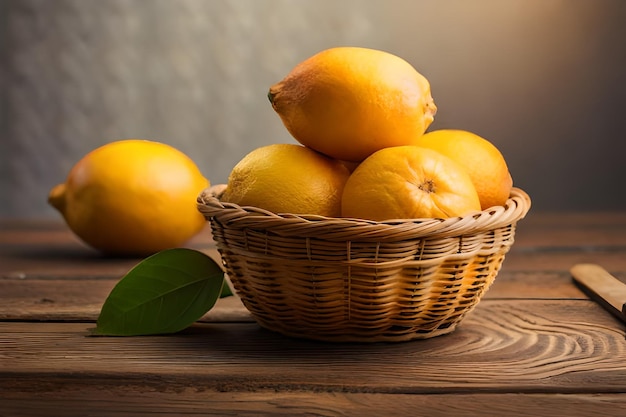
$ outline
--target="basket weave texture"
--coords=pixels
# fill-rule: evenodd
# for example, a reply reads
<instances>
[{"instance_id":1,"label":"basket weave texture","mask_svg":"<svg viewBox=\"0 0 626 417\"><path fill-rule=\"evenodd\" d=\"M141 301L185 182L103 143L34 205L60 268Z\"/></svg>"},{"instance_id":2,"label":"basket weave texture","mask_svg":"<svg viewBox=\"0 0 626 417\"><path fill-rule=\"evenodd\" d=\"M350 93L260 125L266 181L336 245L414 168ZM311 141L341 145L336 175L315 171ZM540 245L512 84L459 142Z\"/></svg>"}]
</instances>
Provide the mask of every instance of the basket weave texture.
<instances>
[{"instance_id":1,"label":"basket weave texture","mask_svg":"<svg viewBox=\"0 0 626 417\"><path fill-rule=\"evenodd\" d=\"M473 309L494 280L513 242L516 224L530 209L530 199L524 191L515 187L505 205L460 218L404 220L379 222L287 214L278 215L258 208L241 206L219 201L226 185L217 185L204 190L198 198L198 209L211 224L211 230L227 274L246 308L261 326L288 336L326 341L345 342L391 342L433 337L451 332L467 313Z\"/></svg>"}]
</instances>

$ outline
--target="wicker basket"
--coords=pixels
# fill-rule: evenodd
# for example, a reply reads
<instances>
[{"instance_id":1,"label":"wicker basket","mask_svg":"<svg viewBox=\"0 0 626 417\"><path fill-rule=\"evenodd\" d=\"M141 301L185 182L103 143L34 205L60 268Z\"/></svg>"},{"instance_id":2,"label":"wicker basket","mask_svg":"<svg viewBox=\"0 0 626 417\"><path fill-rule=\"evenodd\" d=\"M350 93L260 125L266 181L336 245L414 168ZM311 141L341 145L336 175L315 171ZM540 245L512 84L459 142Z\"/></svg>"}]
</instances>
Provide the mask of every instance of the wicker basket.
<instances>
[{"instance_id":1,"label":"wicker basket","mask_svg":"<svg viewBox=\"0 0 626 417\"><path fill-rule=\"evenodd\" d=\"M506 205L459 218L410 220L378 222L315 216L277 215L258 208L240 206L219 201L225 185L218 185L205 190L198 198L198 208L211 223L213 236L230 280L245 306L261 326L288 336L327 341L355 342L406 341L413 339L428 338L451 332L466 314L473 309L495 278L507 253L513 242L516 222L525 216L530 207L530 198L522 190L514 188Z\"/></svg>"}]
</instances>

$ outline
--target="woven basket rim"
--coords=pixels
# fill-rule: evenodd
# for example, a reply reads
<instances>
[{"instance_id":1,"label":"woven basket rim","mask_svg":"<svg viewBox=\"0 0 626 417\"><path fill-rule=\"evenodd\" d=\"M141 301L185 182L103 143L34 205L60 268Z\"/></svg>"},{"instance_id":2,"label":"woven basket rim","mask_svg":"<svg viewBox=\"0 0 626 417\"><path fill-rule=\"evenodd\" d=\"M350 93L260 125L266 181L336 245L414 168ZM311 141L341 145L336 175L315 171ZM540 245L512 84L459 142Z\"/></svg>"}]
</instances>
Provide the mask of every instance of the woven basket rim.
<instances>
[{"instance_id":1,"label":"woven basket rim","mask_svg":"<svg viewBox=\"0 0 626 417\"><path fill-rule=\"evenodd\" d=\"M509 198L503 206L496 206L464 216L444 219L436 218L401 219L381 221L347 218L336 218L314 215L299 215L287 213L275 213L256 207L239 205L219 200L226 189L226 184L217 184L204 190L197 196L197 207L207 220L216 221L230 228L263 230L276 235L288 237L317 237L324 234L324 239L342 241L354 239L364 241L394 241L436 236L441 237L457 236L478 233L510 225L524 218L531 206L531 200L528 194L520 188L513 187Z\"/></svg>"}]
</instances>

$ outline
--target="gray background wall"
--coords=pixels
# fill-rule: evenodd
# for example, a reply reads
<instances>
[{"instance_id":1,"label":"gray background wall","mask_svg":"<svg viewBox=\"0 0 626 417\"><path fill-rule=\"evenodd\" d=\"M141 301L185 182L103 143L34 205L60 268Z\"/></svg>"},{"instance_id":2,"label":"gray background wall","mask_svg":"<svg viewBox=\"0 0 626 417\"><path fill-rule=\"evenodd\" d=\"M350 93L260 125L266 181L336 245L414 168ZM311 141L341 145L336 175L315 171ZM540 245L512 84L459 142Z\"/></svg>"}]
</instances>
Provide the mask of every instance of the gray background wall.
<instances>
[{"instance_id":1,"label":"gray background wall","mask_svg":"<svg viewBox=\"0 0 626 417\"><path fill-rule=\"evenodd\" d=\"M626 116L626 1L620 0L239 0L0 0L0 218L59 217L46 203L47 190L64 179L71 166L93 148L118 139L137 137L166 142L189 154L213 183L225 182L232 165L253 148L275 142L293 142L266 99L267 87L284 77L295 64L322 49L343 44L383 49L404 57L429 79L439 111L433 128L458 128L471 130L491 140L506 156L516 185L526 189L534 199L534 210L626 210Z\"/></svg>"}]
</instances>

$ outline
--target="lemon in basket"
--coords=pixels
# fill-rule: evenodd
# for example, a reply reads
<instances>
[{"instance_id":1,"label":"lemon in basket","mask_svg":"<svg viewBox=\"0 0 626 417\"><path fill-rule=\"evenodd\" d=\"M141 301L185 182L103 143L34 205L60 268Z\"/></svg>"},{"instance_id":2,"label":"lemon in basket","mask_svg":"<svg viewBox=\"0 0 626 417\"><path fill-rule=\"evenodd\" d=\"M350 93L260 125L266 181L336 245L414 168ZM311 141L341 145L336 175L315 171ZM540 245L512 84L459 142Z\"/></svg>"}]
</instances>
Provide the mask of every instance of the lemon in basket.
<instances>
[{"instance_id":1,"label":"lemon in basket","mask_svg":"<svg viewBox=\"0 0 626 417\"><path fill-rule=\"evenodd\" d=\"M241 206L253 206L277 213L308 214L337 217L341 214L341 197L344 185L351 173L342 162L335 160L306 147L295 144L271 144L253 150L237 163L230 173L227 186L221 201L237 204Z\"/></svg>"},{"instance_id":2,"label":"lemon in basket","mask_svg":"<svg viewBox=\"0 0 626 417\"><path fill-rule=\"evenodd\" d=\"M130 139L110 143L96 149L86 155L71 169L65 182L53 187L48 197L48 202L62 214L70 229L87 244L107 254L143 256L180 245L199 232L205 224L205 218L197 211L196 196L210 184L190 158L178 150L168 145L146 140Z\"/></svg>"},{"instance_id":3,"label":"lemon in basket","mask_svg":"<svg viewBox=\"0 0 626 417\"><path fill-rule=\"evenodd\" d=\"M478 135L468 131L453 129L443 129L429 132L419 138L414 144L435 150L449 157L462 166L469 174L477 191L483 210L496 206L504 205L509 197L512 186L512 178L505 159L497 147L487 140Z\"/></svg>"},{"instance_id":4,"label":"lemon in basket","mask_svg":"<svg viewBox=\"0 0 626 417\"><path fill-rule=\"evenodd\" d=\"M302 144L337 159L349 161L361 161L374 152L385 147L407 145L416 137L422 135L434 119L436 108L431 94L429 81L404 59L390 53L374 49L351 47L338 47L322 51L297 65L284 79L270 87L268 96L274 109L291 135Z\"/></svg>"},{"instance_id":5,"label":"lemon in basket","mask_svg":"<svg viewBox=\"0 0 626 417\"><path fill-rule=\"evenodd\" d=\"M441 153L426 148L409 145L382 149L373 154L360 164L351 175L344 188L342 199L342 213L344 217L359 218L379 221L395 219L434 218L446 218L465 215L480 210L480 203L477 192L469 175L463 167Z\"/></svg>"}]
</instances>

